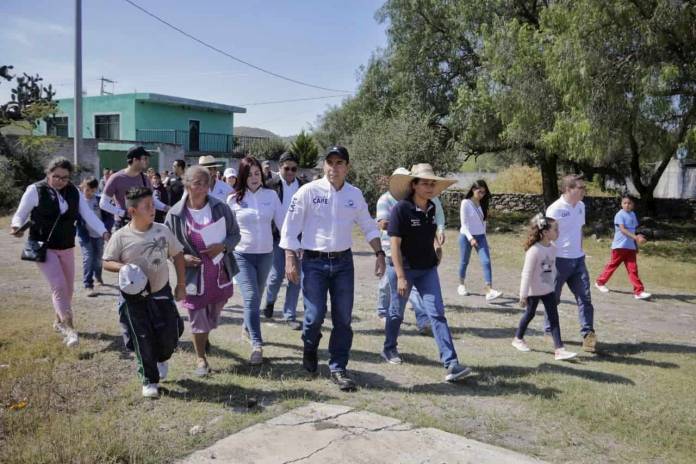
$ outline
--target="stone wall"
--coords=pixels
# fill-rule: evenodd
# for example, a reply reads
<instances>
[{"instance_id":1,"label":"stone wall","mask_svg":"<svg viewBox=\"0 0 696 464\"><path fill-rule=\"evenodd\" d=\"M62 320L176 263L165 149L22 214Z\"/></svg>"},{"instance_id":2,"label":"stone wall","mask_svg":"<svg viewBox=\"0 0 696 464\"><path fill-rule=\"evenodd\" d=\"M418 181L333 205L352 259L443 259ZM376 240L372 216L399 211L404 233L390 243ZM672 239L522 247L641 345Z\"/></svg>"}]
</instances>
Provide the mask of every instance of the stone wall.
<instances>
[{"instance_id":1,"label":"stone wall","mask_svg":"<svg viewBox=\"0 0 696 464\"><path fill-rule=\"evenodd\" d=\"M530 216L546 210L542 195L524 194L503 194L493 194L490 203L493 214L497 211L508 213L523 213ZM656 219L663 219L696 220L696 199L655 199L657 207ZM612 221L615 214L620 207L620 197L587 197L583 200L586 205L587 223ZM441 197L450 226L454 227L459 224L459 207L466 194L465 190L446 190ZM636 210L639 216L647 216L639 203Z\"/></svg>"}]
</instances>

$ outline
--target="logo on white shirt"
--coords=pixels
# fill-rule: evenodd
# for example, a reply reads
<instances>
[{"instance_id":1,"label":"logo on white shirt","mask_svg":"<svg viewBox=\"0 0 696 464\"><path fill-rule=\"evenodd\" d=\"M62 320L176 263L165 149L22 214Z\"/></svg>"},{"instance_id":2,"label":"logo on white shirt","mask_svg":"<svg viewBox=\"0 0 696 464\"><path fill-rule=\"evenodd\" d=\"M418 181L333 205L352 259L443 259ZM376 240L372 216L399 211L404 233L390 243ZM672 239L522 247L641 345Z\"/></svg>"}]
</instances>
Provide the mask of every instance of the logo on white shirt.
<instances>
[{"instance_id":1,"label":"logo on white shirt","mask_svg":"<svg viewBox=\"0 0 696 464\"><path fill-rule=\"evenodd\" d=\"M326 197L321 197L317 196L312 198L312 203L315 204L321 204L328 205L328 198Z\"/></svg>"},{"instance_id":2,"label":"logo on white shirt","mask_svg":"<svg viewBox=\"0 0 696 464\"><path fill-rule=\"evenodd\" d=\"M346 201L345 206L351 208L355 208L355 204L353 200L350 199Z\"/></svg>"}]
</instances>

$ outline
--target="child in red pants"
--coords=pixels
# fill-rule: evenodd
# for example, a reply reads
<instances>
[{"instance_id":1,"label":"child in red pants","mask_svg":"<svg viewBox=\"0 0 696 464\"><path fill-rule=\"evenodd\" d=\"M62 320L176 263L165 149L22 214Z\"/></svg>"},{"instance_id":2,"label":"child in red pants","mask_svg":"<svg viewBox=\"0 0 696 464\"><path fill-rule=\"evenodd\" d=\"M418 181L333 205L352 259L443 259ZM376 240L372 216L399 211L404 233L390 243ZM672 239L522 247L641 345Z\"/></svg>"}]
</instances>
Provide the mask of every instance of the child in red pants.
<instances>
[{"instance_id":1,"label":"child in red pants","mask_svg":"<svg viewBox=\"0 0 696 464\"><path fill-rule=\"evenodd\" d=\"M616 269L623 263L628 271L628 275L634 290L634 298L642 300L650 298L652 295L644 290L643 284L638 276L637 259L637 248L648 240L642 235L635 233L639 223L633 210L635 205L632 197L624 195L621 202L622 209L614 217L615 235L612 244L611 256L603 271L594 284L603 294L611 291L605 286Z\"/></svg>"}]
</instances>

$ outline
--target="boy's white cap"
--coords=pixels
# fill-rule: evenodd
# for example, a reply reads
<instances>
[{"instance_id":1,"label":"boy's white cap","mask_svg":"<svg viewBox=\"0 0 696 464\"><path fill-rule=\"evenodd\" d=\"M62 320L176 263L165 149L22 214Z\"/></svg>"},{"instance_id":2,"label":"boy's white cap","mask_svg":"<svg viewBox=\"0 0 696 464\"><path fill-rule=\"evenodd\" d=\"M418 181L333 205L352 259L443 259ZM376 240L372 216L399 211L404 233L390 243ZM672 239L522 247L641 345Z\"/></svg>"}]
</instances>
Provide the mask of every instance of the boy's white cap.
<instances>
[{"instance_id":1,"label":"boy's white cap","mask_svg":"<svg viewBox=\"0 0 696 464\"><path fill-rule=\"evenodd\" d=\"M119 280L119 287L122 292L128 295L139 295L144 291L148 283L148 278L140 267L135 264L127 264L120 268L118 282Z\"/></svg>"},{"instance_id":2,"label":"boy's white cap","mask_svg":"<svg viewBox=\"0 0 696 464\"><path fill-rule=\"evenodd\" d=\"M225 178L234 177L238 177L238 174L235 168L230 167L226 169L225 170L223 176Z\"/></svg>"}]
</instances>

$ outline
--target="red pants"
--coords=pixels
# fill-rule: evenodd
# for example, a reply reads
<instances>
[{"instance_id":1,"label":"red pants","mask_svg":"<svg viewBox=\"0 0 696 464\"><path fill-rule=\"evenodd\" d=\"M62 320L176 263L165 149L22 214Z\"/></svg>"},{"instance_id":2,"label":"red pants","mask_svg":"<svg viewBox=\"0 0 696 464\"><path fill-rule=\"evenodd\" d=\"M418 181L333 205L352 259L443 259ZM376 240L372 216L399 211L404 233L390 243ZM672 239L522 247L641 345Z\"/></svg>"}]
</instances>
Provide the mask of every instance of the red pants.
<instances>
[{"instance_id":1,"label":"red pants","mask_svg":"<svg viewBox=\"0 0 696 464\"><path fill-rule=\"evenodd\" d=\"M636 250L628 249L611 249L611 256L603 271L596 281L597 285L605 285L608 281L616 269L623 263L627 270L629 279L633 286L635 295L639 294L644 291L644 287L638 275L637 260L637 254Z\"/></svg>"}]
</instances>

